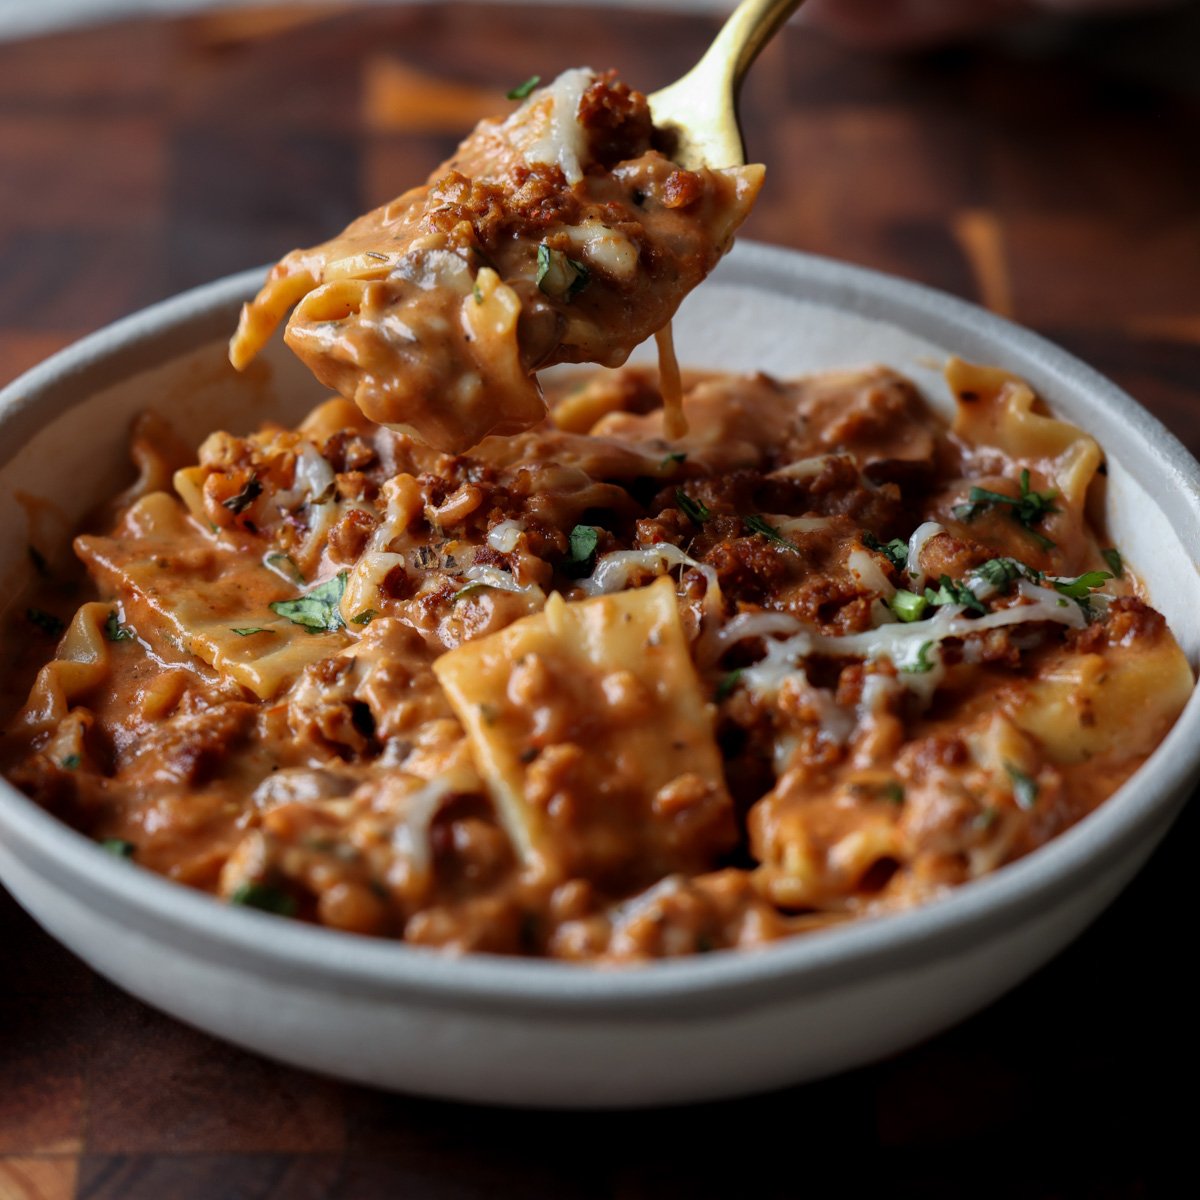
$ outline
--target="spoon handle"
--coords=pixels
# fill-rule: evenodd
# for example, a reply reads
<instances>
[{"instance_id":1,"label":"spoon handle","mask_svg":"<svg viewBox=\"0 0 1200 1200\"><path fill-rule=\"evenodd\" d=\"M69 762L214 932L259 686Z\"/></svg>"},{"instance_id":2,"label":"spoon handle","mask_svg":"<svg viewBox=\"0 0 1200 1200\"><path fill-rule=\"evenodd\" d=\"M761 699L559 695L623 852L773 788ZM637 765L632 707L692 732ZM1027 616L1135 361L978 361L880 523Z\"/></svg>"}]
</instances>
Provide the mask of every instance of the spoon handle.
<instances>
[{"instance_id":1,"label":"spoon handle","mask_svg":"<svg viewBox=\"0 0 1200 1200\"><path fill-rule=\"evenodd\" d=\"M720 168L745 163L744 149L737 119L737 98L744 76L762 49L803 0L741 0L697 64L682 77L648 97L654 123L676 139L672 159L690 170L705 166Z\"/></svg>"},{"instance_id":2,"label":"spoon handle","mask_svg":"<svg viewBox=\"0 0 1200 1200\"><path fill-rule=\"evenodd\" d=\"M803 0L743 0L730 16L700 61L699 66L711 59L722 59L735 95L739 91L745 75L761 51L793 13L798 9Z\"/></svg>"}]
</instances>

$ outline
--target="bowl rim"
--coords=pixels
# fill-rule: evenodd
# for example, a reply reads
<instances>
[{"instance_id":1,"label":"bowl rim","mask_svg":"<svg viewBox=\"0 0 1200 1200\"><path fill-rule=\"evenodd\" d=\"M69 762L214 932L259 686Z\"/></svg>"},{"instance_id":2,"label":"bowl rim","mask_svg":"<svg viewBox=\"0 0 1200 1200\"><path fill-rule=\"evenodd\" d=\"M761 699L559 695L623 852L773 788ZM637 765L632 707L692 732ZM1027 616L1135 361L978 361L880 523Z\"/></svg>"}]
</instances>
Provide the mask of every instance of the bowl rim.
<instances>
[{"instance_id":1,"label":"bowl rim","mask_svg":"<svg viewBox=\"0 0 1200 1200\"><path fill-rule=\"evenodd\" d=\"M360 994L519 1015L697 1017L807 996L894 971L907 971L975 947L1068 900L1083 884L1163 833L1200 773L1200 694L1198 689L1160 746L1130 780L1089 816L1024 858L913 909L864 919L756 948L615 968L475 953L455 957L436 950L330 930L231 906L115 857L45 811L3 779L0 789L0 857L8 850L47 881L132 931L172 945L214 965L232 966L318 991ZM1114 384L1048 340L955 296L872 270L776 246L742 240L717 272L728 283L743 283L887 322L945 345L999 344L1021 361L1013 365L1040 392L1071 391L1112 412L1132 433L1120 456L1154 463L1154 477L1134 473L1188 544L1200 545L1200 464L1162 424ZM42 426L101 389L228 335L238 306L258 289L266 268L253 268L188 291L128 316L65 348L0 392L0 466Z\"/></svg>"}]
</instances>

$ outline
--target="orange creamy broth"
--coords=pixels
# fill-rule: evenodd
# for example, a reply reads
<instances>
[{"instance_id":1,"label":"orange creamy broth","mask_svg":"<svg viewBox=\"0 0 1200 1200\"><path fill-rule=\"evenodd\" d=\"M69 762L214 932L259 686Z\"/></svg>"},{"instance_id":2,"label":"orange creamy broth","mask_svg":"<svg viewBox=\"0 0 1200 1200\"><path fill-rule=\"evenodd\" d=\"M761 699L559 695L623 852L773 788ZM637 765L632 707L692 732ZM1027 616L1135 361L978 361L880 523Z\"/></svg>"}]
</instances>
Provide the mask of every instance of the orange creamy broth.
<instances>
[{"instance_id":1,"label":"orange creamy broth","mask_svg":"<svg viewBox=\"0 0 1200 1200\"><path fill-rule=\"evenodd\" d=\"M1034 849L1091 811L1143 762L1175 719L1193 684L1186 660L1132 577L1085 576L1111 566L1085 513L1102 452L1089 437L1043 413L1027 387L1002 372L952 363L947 376L959 405L952 429L935 419L910 383L881 368L784 383L762 376L687 379L687 436L668 440L653 376L639 370L603 374L552 399L552 419L531 431L449 456L369 421L342 399L322 405L297 429L210 437L168 492L144 490L181 465L167 438L140 432L143 488L127 495L109 529L76 540L96 595L78 614L44 668L2 742L6 774L54 813L148 867L224 898L344 929L446 948L617 962L740 947L929 900Z\"/></svg>"}]
</instances>

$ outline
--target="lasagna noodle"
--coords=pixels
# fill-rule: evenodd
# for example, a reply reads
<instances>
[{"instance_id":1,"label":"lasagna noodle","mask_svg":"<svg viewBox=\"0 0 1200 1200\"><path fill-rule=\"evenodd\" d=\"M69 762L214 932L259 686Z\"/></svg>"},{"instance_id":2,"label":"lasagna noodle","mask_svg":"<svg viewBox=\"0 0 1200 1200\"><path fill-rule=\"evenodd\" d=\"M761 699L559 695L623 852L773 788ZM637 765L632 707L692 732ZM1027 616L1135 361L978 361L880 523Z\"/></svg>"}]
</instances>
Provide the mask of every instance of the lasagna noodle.
<instances>
[{"instance_id":1,"label":"lasagna noodle","mask_svg":"<svg viewBox=\"0 0 1200 1200\"><path fill-rule=\"evenodd\" d=\"M558 879L586 875L656 878L676 870L693 869L736 840L732 811L713 734L711 709L703 700L680 622L673 583L663 578L651 586L570 604L552 594L543 611L440 657L433 667L470 738L475 760L501 807L506 827L524 858L542 872Z\"/></svg>"}]
</instances>

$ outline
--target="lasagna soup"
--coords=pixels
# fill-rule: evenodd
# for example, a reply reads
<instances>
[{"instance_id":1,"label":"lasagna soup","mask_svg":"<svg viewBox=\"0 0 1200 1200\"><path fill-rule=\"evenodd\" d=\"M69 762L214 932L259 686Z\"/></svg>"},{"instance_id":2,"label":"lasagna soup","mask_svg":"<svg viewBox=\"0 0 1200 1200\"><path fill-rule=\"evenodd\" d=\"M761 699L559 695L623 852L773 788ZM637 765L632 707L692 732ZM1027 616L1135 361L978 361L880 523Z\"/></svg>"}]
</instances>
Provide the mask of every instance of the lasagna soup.
<instances>
[{"instance_id":1,"label":"lasagna soup","mask_svg":"<svg viewBox=\"0 0 1200 1200\"><path fill-rule=\"evenodd\" d=\"M1174 721L1193 687L1185 656L1090 513L1105 465L1093 439L1045 412L1026 384L1001 370L952 361L946 370L957 413L947 427L908 381L882 366L795 380L709 375L688 381L685 436L668 432L656 378L640 368L600 372L551 397L549 416L525 431L440 450L368 416L397 414L335 397L295 427L209 436L190 465L158 417L138 421L132 443L140 480L75 542L90 594L71 616L46 579L16 640L38 645L44 664L2 741L6 774L44 806L120 856L227 901L352 931L438 947L613 963L742 947L926 901L1023 856L1089 813L1139 768ZM407 299L389 285L317 347L334 361Z\"/></svg>"}]
</instances>

